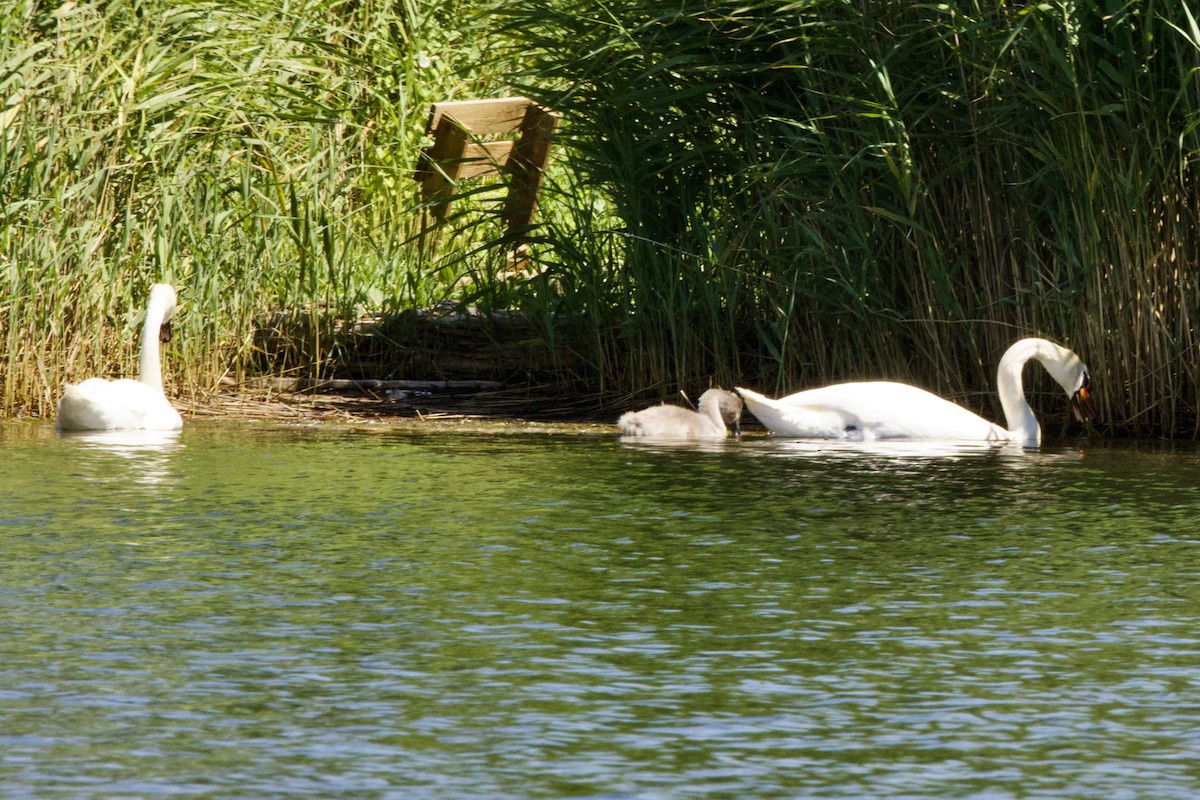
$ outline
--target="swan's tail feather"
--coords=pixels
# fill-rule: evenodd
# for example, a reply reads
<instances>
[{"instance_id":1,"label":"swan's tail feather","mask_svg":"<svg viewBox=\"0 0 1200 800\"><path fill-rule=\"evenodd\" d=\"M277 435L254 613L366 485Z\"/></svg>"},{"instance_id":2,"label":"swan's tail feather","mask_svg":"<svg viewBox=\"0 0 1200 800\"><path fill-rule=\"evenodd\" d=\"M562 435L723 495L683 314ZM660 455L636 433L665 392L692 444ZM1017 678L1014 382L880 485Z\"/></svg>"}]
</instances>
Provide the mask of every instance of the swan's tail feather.
<instances>
[{"instance_id":1,"label":"swan's tail feather","mask_svg":"<svg viewBox=\"0 0 1200 800\"><path fill-rule=\"evenodd\" d=\"M630 411L622 415L618 420L618 426L622 435L627 436L640 436L645 435L644 428L637 412Z\"/></svg>"},{"instance_id":2,"label":"swan's tail feather","mask_svg":"<svg viewBox=\"0 0 1200 800\"><path fill-rule=\"evenodd\" d=\"M109 430L118 429L125 420L114 417L110 409L79 385L68 385L59 402L57 412L57 427L61 431Z\"/></svg>"}]
</instances>

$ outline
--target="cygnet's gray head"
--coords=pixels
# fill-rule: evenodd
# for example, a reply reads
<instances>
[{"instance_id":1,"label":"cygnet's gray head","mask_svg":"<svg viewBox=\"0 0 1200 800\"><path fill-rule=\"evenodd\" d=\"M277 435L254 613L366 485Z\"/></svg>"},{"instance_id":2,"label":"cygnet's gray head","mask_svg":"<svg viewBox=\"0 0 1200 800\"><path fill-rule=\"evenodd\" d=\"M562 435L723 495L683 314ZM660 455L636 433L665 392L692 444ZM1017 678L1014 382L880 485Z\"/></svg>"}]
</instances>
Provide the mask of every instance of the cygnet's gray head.
<instances>
[{"instance_id":1,"label":"cygnet's gray head","mask_svg":"<svg viewBox=\"0 0 1200 800\"><path fill-rule=\"evenodd\" d=\"M731 427L736 435L740 435L740 420L744 406L742 399L736 393L718 388L706 390L701 396L699 404L704 405L706 397L715 399L719 411L724 422Z\"/></svg>"}]
</instances>

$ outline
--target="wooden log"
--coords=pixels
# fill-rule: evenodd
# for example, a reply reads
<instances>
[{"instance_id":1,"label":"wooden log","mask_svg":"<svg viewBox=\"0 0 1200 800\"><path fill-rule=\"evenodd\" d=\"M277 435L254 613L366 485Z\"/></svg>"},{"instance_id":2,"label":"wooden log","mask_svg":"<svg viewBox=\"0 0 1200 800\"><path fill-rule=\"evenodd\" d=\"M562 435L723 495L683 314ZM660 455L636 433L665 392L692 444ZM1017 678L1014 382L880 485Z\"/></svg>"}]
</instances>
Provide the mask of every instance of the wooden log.
<instances>
[{"instance_id":1,"label":"wooden log","mask_svg":"<svg viewBox=\"0 0 1200 800\"><path fill-rule=\"evenodd\" d=\"M378 392L399 390L450 393L467 393L498 390L504 388L504 384L498 381L472 380L393 380L371 379L279 379L283 381L290 381L295 392L337 393L349 391L366 392Z\"/></svg>"}]
</instances>

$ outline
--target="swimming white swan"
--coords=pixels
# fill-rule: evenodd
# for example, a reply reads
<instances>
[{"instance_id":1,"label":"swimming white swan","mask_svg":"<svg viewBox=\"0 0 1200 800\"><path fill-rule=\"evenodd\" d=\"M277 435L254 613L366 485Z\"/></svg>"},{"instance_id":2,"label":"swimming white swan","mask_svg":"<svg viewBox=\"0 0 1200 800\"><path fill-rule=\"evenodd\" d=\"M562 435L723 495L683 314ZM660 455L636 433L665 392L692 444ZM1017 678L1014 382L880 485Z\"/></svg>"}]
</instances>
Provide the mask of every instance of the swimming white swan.
<instances>
[{"instance_id":1,"label":"swimming white swan","mask_svg":"<svg viewBox=\"0 0 1200 800\"><path fill-rule=\"evenodd\" d=\"M731 423L738 431L743 407L742 399L732 392L719 389L709 389L700 396L697 411L673 405L663 404L634 412L627 412L619 418L618 425L623 436L647 438L676 439L701 439L724 438L729 434L725 422Z\"/></svg>"},{"instance_id":2,"label":"swimming white swan","mask_svg":"<svg viewBox=\"0 0 1200 800\"><path fill-rule=\"evenodd\" d=\"M805 391L774 400L747 389L737 389L751 412L774 433L793 437L855 440L910 439L977 441L1011 441L1034 447L1040 443L1041 428L1023 393L1022 370L1028 360L1038 360L1066 392L1077 418L1081 418L1079 404L1094 416L1090 395L1090 377L1086 367L1076 353L1044 339L1026 338L1014 343L1001 358L997 374L997 388L1007 424L1007 429L986 420L956 404L911 385L892 382L858 382L838 384Z\"/></svg>"},{"instance_id":3,"label":"swimming white swan","mask_svg":"<svg viewBox=\"0 0 1200 800\"><path fill-rule=\"evenodd\" d=\"M182 419L166 398L162 386L159 343L170 339L170 320L176 309L176 293L169 284L156 284L151 288L141 340L139 380L123 379L111 381L99 378L92 378L75 385L67 385L58 406L58 428L62 431L148 430L179 430L182 426Z\"/></svg>"}]
</instances>

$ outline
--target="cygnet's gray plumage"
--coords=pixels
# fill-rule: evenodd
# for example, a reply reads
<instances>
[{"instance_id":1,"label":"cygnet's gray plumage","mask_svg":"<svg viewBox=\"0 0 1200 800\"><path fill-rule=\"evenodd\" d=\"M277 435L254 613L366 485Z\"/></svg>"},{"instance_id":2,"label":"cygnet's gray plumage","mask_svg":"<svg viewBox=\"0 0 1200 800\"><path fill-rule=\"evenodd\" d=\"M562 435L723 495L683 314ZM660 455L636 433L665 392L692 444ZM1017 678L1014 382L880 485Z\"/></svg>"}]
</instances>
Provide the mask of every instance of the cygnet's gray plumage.
<instances>
[{"instance_id":1,"label":"cygnet's gray plumage","mask_svg":"<svg viewBox=\"0 0 1200 800\"><path fill-rule=\"evenodd\" d=\"M730 423L738 432L743 405L741 398L732 392L720 389L709 389L702 394L696 411L673 405L664 404L633 412L627 412L619 418L618 425L622 435L631 437L677 439L705 439L724 438L729 434L725 423Z\"/></svg>"}]
</instances>

